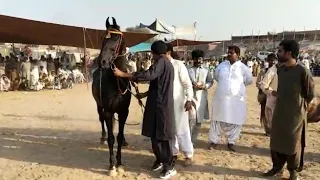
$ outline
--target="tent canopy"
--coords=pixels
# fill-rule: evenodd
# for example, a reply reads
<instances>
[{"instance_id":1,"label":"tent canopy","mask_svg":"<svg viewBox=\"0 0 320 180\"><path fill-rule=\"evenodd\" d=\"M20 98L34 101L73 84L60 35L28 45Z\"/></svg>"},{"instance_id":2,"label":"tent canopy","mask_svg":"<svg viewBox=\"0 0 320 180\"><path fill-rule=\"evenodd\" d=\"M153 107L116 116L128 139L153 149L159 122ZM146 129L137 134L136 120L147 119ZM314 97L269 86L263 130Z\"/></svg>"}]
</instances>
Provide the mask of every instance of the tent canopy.
<instances>
[{"instance_id":1,"label":"tent canopy","mask_svg":"<svg viewBox=\"0 0 320 180\"><path fill-rule=\"evenodd\" d=\"M137 52L150 51L151 51L151 47L152 43L141 43L139 44L138 44L132 47L130 47L129 52L133 53Z\"/></svg>"},{"instance_id":2,"label":"tent canopy","mask_svg":"<svg viewBox=\"0 0 320 180\"><path fill-rule=\"evenodd\" d=\"M170 44L172 44L174 46L191 46L205 44L209 44L215 41L196 41L181 39L176 39L170 42Z\"/></svg>"},{"instance_id":3,"label":"tent canopy","mask_svg":"<svg viewBox=\"0 0 320 180\"><path fill-rule=\"evenodd\" d=\"M140 24L140 28L148 28L159 33L169 34L173 34L175 32L175 28L172 26L167 25L160 21L161 20L156 19L151 25L145 25L141 23Z\"/></svg>"},{"instance_id":4,"label":"tent canopy","mask_svg":"<svg viewBox=\"0 0 320 180\"><path fill-rule=\"evenodd\" d=\"M35 44L38 45L58 45L78 47L84 47L84 41L83 34L85 31L86 37L86 47L94 49L100 49L105 32L105 30L92 29L72 26L49 23L31 20L24 19L13 17L8 16L0 15L0 20L1 24L0 29L0 42L9 43ZM131 32L123 32L127 48L145 41L155 36L156 34L135 33Z\"/></svg>"}]
</instances>

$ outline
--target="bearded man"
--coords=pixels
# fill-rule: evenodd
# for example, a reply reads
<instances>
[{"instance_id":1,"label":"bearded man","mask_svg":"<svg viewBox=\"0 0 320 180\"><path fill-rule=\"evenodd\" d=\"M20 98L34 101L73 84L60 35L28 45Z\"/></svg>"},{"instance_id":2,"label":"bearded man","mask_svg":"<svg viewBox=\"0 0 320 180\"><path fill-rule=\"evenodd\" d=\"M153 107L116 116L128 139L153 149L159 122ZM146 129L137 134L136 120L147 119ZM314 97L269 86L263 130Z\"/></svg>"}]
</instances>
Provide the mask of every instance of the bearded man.
<instances>
[{"instance_id":1,"label":"bearded man","mask_svg":"<svg viewBox=\"0 0 320 180\"><path fill-rule=\"evenodd\" d=\"M299 53L299 44L294 40L284 40L280 43L277 55L278 57L278 61L283 63L283 65L279 67L277 72L278 78L278 86L277 91L272 91L272 95L277 98L273 116L270 141L271 155L273 166L271 170L264 174L264 176L273 176L282 172L282 168L286 162L290 175L290 180L297 180L298 176L297 172L301 170L299 166L301 156L302 158L305 145L305 137L307 121L307 105L311 102L314 97L314 84L312 76L309 70L302 65L298 63L296 59Z\"/></svg>"}]
</instances>

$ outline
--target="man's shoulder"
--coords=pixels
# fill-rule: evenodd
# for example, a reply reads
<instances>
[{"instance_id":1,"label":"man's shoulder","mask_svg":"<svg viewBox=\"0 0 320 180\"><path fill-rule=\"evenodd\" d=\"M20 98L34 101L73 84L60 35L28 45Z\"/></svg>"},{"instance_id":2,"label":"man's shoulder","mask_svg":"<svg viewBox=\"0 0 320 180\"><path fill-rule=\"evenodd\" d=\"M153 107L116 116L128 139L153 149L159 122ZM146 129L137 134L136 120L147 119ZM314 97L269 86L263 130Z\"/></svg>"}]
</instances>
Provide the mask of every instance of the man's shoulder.
<instances>
[{"instance_id":1,"label":"man's shoulder","mask_svg":"<svg viewBox=\"0 0 320 180\"><path fill-rule=\"evenodd\" d=\"M238 67L243 68L248 68L248 66L242 62L240 61L238 61L237 64Z\"/></svg>"},{"instance_id":2,"label":"man's shoulder","mask_svg":"<svg viewBox=\"0 0 320 180\"><path fill-rule=\"evenodd\" d=\"M310 70L305 66L305 65L301 63L297 63L297 68L303 73L308 73L306 72Z\"/></svg>"},{"instance_id":3,"label":"man's shoulder","mask_svg":"<svg viewBox=\"0 0 320 180\"><path fill-rule=\"evenodd\" d=\"M182 62L184 61L173 59L174 62L180 66L184 66L186 65Z\"/></svg>"}]
</instances>

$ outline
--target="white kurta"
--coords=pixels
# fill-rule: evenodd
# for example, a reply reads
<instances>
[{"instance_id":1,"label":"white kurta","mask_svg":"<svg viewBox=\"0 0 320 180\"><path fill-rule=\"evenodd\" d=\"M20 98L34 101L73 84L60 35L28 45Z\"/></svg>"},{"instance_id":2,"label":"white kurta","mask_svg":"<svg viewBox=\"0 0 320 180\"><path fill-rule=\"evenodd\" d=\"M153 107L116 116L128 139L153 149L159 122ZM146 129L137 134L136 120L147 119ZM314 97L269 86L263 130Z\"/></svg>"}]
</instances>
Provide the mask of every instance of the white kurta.
<instances>
[{"instance_id":1,"label":"white kurta","mask_svg":"<svg viewBox=\"0 0 320 180\"><path fill-rule=\"evenodd\" d=\"M223 62L218 66L216 70L214 79L218 82L218 84L213 97L212 112L212 121L218 121L227 123L232 124L241 125L245 122L246 118L246 90L245 86L251 84L253 79L252 74L247 66L240 61L238 61L231 65L228 60Z\"/></svg>"},{"instance_id":2,"label":"white kurta","mask_svg":"<svg viewBox=\"0 0 320 180\"><path fill-rule=\"evenodd\" d=\"M39 63L39 67L43 66L44 67L42 68L47 70L47 62L43 60L40 60Z\"/></svg>"},{"instance_id":3,"label":"white kurta","mask_svg":"<svg viewBox=\"0 0 320 180\"><path fill-rule=\"evenodd\" d=\"M34 88L34 86L38 83L39 79L39 72L38 65L34 64L32 64L30 76L31 76L30 79L31 82L30 83L32 88Z\"/></svg>"},{"instance_id":4,"label":"white kurta","mask_svg":"<svg viewBox=\"0 0 320 180\"><path fill-rule=\"evenodd\" d=\"M208 68L200 67L193 67L189 69L188 68L189 75L191 82L196 84L199 82L205 84L206 88L205 90L194 89L194 98L196 102L197 116L197 122L202 124L203 120L208 120L209 118L208 98L208 93L207 89L208 89L213 86L213 81L212 77Z\"/></svg>"},{"instance_id":5,"label":"white kurta","mask_svg":"<svg viewBox=\"0 0 320 180\"><path fill-rule=\"evenodd\" d=\"M249 68L252 74L253 71L253 65L254 65L253 61L249 60L247 63L248 68Z\"/></svg>"},{"instance_id":6,"label":"white kurta","mask_svg":"<svg viewBox=\"0 0 320 180\"><path fill-rule=\"evenodd\" d=\"M190 131L189 127L189 123L188 112L185 111L185 102L187 101L191 101L193 97L193 91L192 84L189 78L187 69L183 63L182 61L171 59L171 62L174 68L174 83L173 87L174 107L174 115L176 126L176 131L177 135L184 134Z\"/></svg>"}]
</instances>

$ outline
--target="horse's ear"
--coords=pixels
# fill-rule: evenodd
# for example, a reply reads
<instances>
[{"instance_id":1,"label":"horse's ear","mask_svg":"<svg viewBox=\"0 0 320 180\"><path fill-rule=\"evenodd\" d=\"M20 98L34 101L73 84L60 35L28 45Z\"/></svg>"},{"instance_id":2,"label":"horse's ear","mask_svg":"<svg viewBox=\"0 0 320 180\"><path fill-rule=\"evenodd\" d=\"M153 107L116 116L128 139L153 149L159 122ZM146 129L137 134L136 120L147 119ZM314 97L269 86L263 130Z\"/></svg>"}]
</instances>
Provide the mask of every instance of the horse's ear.
<instances>
[{"instance_id":1,"label":"horse's ear","mask_svg":"<svg viewBox=\"0 0 320 180\"><path fill-rule=\"evenodd\" d=\"M109 16L106 20L106 28L107 30L110 26L109 19Z\"/></svg>"},{"instance_id":2,"label":"horse's ear","mask_svg":"<svg viewBox=\"0 0 320 180\"><path fill-rule=\"evenodd\" d=\"M118 26L115 18L113 16L112 18L113 24L114 26Z\"/></svg>"}]
</instances>

